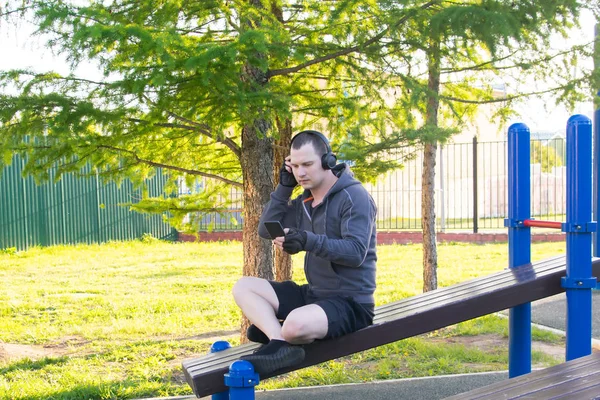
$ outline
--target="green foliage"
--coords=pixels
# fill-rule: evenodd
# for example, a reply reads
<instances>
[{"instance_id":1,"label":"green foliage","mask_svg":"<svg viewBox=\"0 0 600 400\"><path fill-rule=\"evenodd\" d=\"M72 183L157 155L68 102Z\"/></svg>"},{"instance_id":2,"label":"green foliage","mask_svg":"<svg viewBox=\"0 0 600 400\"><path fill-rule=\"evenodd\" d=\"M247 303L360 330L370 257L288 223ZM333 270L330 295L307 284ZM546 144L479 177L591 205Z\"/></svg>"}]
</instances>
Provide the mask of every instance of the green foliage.
<instances>
[{"instance_id":1,"label":"green foliage","mask_svg":"<svg viewBox=\"0 0 600 400\"><path fill-rule=\"evenodd\" d=\"M0 253L2 254L15 255L17 252L17 248L15 247L10 247L8 248L4 248L0 249Z\"/></svg>"},{"instance_id":2,"label":"green foliage","mask_svg":"<svg viewBox=\"0 0 600 400\"><path fill-rule=\"evenodd\" d=\"M156 238L150 233L144 233L140 239L140 240L142 243L151 244L155 244L161 240Z\"/></svg>"},{"instance_id":3,"label":"green foliage","mask_svg":"<svg viewBox=\"0 0 600 400\"><path fill-rule=\"evenodd\" d=\"M152 198L146 197L135 203L124 203L119 205L123 206L127 206L132 210L143 213L163 215L164 220L179 231L189 233L196 234L198 226L206 214L217 213L224 215L232 201L223 193L224 187L221 185L216 187L206 189L199 193L166 198L156 197Z\"/></svg>"},{"instance_id":4,"label":"green foliage","mask_svg":"<svg viewBox=\"0 0 600 400\"><path fill-rule=\"evenodd\" d=\"M565 150L565 143L561 140L552 140L547 142L536 141L532 141L530 150L531 156L531 164L541 164L541 171L547 173L552 171L553 167L559 167L564 165L564 160L562 156L556 149Z\"/></svg>"}]
</instances>

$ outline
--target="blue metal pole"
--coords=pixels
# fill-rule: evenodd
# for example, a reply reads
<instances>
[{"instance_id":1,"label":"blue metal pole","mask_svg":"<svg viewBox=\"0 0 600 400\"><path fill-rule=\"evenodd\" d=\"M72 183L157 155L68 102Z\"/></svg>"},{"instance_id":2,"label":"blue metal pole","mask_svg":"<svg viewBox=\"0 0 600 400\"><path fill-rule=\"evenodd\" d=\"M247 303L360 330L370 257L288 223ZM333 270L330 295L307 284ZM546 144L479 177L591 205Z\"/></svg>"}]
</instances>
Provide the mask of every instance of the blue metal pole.
<instances>
[{"instance_id":1,"label":"blue metal pole","mask_svg":"<svg viewBox=\"0 0 600 400\"><path fill-rule=\"evenodd\" d=\"M254 372L254 367L250 362L243 360L239 360L232 363L229 369L229 373L225 374L225 385L229 387L230 395L230 400L255 400L255 391L254 387L259 383L259 378L258 374Z\"/></svg>"},{"instance_id":2,"label":"blue metal pole","mask_svg":"<svg viewBox=\"0 0 600 400\"><path fill-rule=\"evenodd\" d=\"M594 220L598 221L600 217L600 202L598 198L599 183L600 177L600 151L599 147L600 143L600 89L594 101L595 110L594 117L594 131L593 140L594 146L593 169L593 194ZM600 72L600 20L595 26L595 34L594 55L593 59L594 63L594 72ZM599 239L597 230L593 235L593 255L596 257L600 257L600 237ZM600 289L599 285L596 289Z\"/></svg>"},{"instance_id":3,"label":"blue metal pole","mask_svg":"<svg viewBox=\"0 0 600 400\"><path fill-rule=\"evenodd\" d=\"M518 123L510 126L508 132L508 218L505 222L505 226L508 227L509 249L509 268L515 268L531 262L531 229L523 225L523 221L530 218L530 129L524 124ZM509 314L509 377L514 377L531 372L531 306L529 302L510 309Z\"/></svg>"},{"instance_id":4,"label":"blue metal pole","mask_svg":"<svg viewBox=\"0 0 600 400\"><path fill-rule=\"evenodd\" d=\"M598 199L598 194L600 175L599 167L600 169L600 91L598 91L596 101L598 107L595 111L594 115L593 134L594 151L593 160L593 194L594 220L598 222L600 215L600 203ZM593 233L593 253L594 257L600 257L600 241L598 238L598 233L597 231ZM598 31L595 37L600 38Z\"/></svg>"},{"instance_id":5,"label":"blue metal pole","mask_svg":"<svg viewBox=\"0 0 600 400\"><path fill-rule=\"evenodd\" d=\"M567 276L562 278L562 286L566 288L567 304L567 328L566 357L567 361L583 356L591 354L592 289L596 286L596 278L592 276L592 234L596 229L596 223L592 221L592 186L590 177L592 173L592 126L591 121L588 117L581 115L573 115L567 123L567 221L563 225L563 230L566 234L567 258Z\"/></svg>"},{"instance_id":6,"label":"blue metal pole","mask_svg":"<svg viewBox=\"0 0 600 400\"><path fill-rule=\"evenodd\" d=\"M225 341L217 341L212 344L210 349L210 353L214 353L226 350L230 348L231 348L231 346L229 342ZM211 398L213 400L229 400L229 390L227 390L222 392L213 394Z\"/></svg>"}]
</instances>

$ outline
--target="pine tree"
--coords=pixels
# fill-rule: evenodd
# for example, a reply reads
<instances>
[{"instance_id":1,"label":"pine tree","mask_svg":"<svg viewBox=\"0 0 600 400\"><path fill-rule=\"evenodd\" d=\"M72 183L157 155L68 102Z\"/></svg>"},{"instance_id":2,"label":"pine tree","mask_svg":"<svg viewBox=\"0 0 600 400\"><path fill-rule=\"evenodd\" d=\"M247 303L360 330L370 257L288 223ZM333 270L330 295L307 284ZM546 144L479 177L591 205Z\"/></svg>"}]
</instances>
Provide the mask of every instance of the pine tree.
<instances>
[{"instance_id":1,"label":"pine tree","mask_svg":"<svg viewBox=\"0 0 600 400\"><path fill-rule=\"evenodd\" d=\"M74 68L84 61L96 64L101 78L59 74L55 72L24 69L0 72L0 84L8 90L0 96L0 149L7 164L15 152L28 157L25 171L39 180L48 179L49 166L57 166L57 180L64 173L80 173L89 162L103 179L119 181L127 177L140 185L160 167L171 178L171 190L178 179L208 178L210 183L203 194L172 199L167 192L164 199L144 199L135 209L155 212L168 210L177 222L190 211L222 210L228 206L216 200L223 185L243 189L244 244L244 274L273 279L273 260L270 242L259 239L256 233L259 215L276 183L274 174L283 160L277 146L287 146L293 130L321 125L341 157L355 162L354 173L373 180L377 174L398 166L398 162L382 161L388 149L415 143L414 132L393 128L400 119L387 109L382 92L388 80L379 73L386 37L409 20L418 10L430 7L436 2L398 4L399 10L393 16L386 12L387 3L359 0L341 2L260 0L146 1L121 0L111 2L93 1L85 3L66 1L9 2L3 11L5 24L31 19L54 52L65 54ZM289 268L277 276L291 276Z\"/></svg>"},{"instance_id":2,"label":"pine tree","mask_svg":"<svg viewBox=\"0 0 600 400\"><path fill-rule=\"evenodd\" d=\"M471 119L480 104L499 103L497 117L504 120L511 115L514 102L533 94L551 93L557 101L570 105L585 98L591 98L594 78L592 71L579 69L580 74L573 77L573 69L581 58L592 56L592 43L581 43L566 49L552 49L551 42L553 37L566 34L567 30L575 25L580 11L599 13L600 5L577 1L516 2L512 1L474 1L440 2L422 11L397 33L395 55L391 65L400 65L391 72L397 77L405 112L414 114L413 123L423 147L422 204L424 279L424 292L437 288L437 260L434 191L437 144L442 143ZM498 99L494 94L494 83L505 82L512 92ZM545 82L548 86L538 89L528 88L530 80Z\"/></svg>"}]
</instances>

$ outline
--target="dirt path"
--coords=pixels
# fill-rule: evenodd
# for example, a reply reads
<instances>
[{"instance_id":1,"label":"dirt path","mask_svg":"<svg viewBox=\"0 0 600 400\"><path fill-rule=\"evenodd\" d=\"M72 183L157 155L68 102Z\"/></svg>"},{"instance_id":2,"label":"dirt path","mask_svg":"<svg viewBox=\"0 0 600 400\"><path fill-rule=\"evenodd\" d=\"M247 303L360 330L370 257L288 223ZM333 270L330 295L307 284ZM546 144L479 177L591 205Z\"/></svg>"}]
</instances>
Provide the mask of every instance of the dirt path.
<instances>
[{"instance_id":1,"label":"dirt path","mask_svg":"<svg viewBox=\"0 0 600 400\"><path fill-rule=\"evenodd\" d=\"M83 351L77 349L86 343L81 340L76 338L65 338L59 342L44 346L7 343L0 343L0 363L14 362L26 358L34 361L47 357L58 357L68 355L82 355ZM508 348L508 339L495 335L490 335L466 336L458 336L446 338L423 338L426 340L435 343L461 344L465 346L478 348L484 351L496 351L500 348ZM564 344L554 344L539 342L533 342L532 345L533 350L541 351L555 358L559 361L564 361L565 357L565 349ZM222 334L236 334L236 332L223 331ZM199 336L198 338L206 339L206 337Z\"/></svg>"}]
</instances>

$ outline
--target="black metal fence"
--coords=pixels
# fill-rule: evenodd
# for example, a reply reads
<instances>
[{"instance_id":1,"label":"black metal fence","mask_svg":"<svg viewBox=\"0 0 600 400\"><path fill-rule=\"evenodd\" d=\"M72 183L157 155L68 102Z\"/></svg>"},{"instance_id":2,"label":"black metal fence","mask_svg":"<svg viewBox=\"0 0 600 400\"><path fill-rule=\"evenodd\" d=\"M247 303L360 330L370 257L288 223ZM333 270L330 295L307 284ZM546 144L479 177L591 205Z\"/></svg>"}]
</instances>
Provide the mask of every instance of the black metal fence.
<instances>
[{"instance_id":1,"label":"black metal fence","mask_svg":"<svg viewBox=\"0 0 600 400\"><path fill-rule=\"evenodd\" d=\"M436 168L435 199L437 228L441 231L454 230L484 230L503 229L503 222L507 215L507 141L479 142L475 137L471 143L453 143L438 147ZM421 230L421 178L423 158L421 154L405 163L403 168L392 171L379 178L375 184L365 184L378 206L378 227L379 231L394 230ZM565 166L566 148L564 138L558 137L547 139L536 139L531 141L531 217L542 219L564 220L566 210L566 171ZM240 230L243 223L241 190L231 189L230 196L234 201L231 212L223 215L213 214L205 216L202 221L201 230Z\"/></svg>"},{"instance_id":2,"label":"black metal fence","mask_svg":"<svg viewBox=\"0 0 600 400\"><path fill-rule=\"evenodd\" d=\"M0 248L13 247L24 248L37 245L131 239L147 233L166 238L174 233L160 216L146 216L127 210L117 204L141 198L141 192L126 181L120 186L100 182L97 177L81 178L66 175L57 183L49 182L40 186L35 185L32 178L22 178L22 161L16 157L11 167L5 168L0 178ZM507 147L505 141L479 142L475 138L469 143L452 143L439 148L437 153L435 204L438 231L502 229L507 213ZM375 183L365 185L378 205L378 227L379 231L394 230L421 230L421 188L422 154L414 159L405 163L403 168L389 172ZM552 139L537 139L531 141L531 215L539 219L564 220L566 211L566 191L565 144L563 137ZM234 231L243 228L242 191L232 188L229 194L232 209L224 214L211 214L202 217L200 230ZM149 184L149 195L161 196L165 178L159 173ZM200 186L191 190L203 190Z\"/></svg>"}]
</instances>

